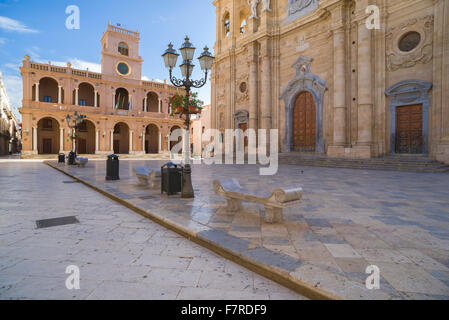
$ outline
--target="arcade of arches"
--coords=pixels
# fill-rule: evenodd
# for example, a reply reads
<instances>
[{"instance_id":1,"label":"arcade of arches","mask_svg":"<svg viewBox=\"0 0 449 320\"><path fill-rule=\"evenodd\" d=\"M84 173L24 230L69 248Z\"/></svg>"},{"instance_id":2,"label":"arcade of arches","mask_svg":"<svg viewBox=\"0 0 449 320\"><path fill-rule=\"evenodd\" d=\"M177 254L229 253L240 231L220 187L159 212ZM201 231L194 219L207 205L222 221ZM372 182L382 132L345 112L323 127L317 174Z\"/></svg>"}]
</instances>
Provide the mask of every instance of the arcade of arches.
<instances>
[{"instance_id":1,"label":"arcade of arches","mask_svg":"<svg viewBox=\"0 0 449 320\"><path fill-rule=\"evenodd\" d=\"M76 140L72 145L72 129L68 128L65 119L55 116L44 116L35 122L36 124L29 134L32 144L32 148L36 155L54 155L62 152L66 153L74 148L78 154L90 155L95 154L156 154L168 152L177 143L169 141L169 136L174 130L182 128L179 126L168 126L161 124L152 123L142 126L134 124L130 124L124 121L116 123L112 129L101 131L101 122L93 119L87 119L76 129ZM136 127L140 127L142 131L137 130Z\"/></svg>"}]
</instances>

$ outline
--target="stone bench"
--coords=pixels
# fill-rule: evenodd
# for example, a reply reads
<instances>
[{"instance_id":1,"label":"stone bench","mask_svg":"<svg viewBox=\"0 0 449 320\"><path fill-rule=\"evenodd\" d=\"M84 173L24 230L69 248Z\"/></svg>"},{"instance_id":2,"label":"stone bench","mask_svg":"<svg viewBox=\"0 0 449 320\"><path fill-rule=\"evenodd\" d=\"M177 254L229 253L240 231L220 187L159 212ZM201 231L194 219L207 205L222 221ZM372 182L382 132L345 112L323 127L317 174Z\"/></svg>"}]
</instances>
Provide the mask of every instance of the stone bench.
<instances>
[{"instance_id":1,"label":"stone bench","mask_svg":"<svg viewBox=\"0 0 449 320\"><path fill-rule=\"evenodd\" d=\"M286 189L280 188L270 192L261 190L253 191L248 190L242 187L236 179L219 179L214 181L214 190L215 194L225 197L227 201L227 210L234 212L239 212L242 208L242 201L252 202L264 205L266 211L265 220L268 223L283 222L283 209L298 205L302 196L303 191L301 187L295 187Z\"/></svg>"},{"instance_id":2,"label":"stone bench","mask_svg":"<svg viewBox=\"0 0 449 320\"><path fill-rule=\"evenodd\" d=\"M156 185L160 184L161 178L161 170L160 168L152 169L149 168L144 166L135 166L137 167L133 167L133 171L140 183L142 185L146 186L151 185L151 187L155 187Z\"/></svg>"},{"instance_id":3,"label":"stone bench","mask_svg":"<svg viewBox=\"0 0 449 320\"><path fill-rule=\"evenodd\" d=\"M77 166L83 168L87 165L88 161L88 158L76 158L75 161L76 165L79 165Z\"/></svg>"}]
</instances>

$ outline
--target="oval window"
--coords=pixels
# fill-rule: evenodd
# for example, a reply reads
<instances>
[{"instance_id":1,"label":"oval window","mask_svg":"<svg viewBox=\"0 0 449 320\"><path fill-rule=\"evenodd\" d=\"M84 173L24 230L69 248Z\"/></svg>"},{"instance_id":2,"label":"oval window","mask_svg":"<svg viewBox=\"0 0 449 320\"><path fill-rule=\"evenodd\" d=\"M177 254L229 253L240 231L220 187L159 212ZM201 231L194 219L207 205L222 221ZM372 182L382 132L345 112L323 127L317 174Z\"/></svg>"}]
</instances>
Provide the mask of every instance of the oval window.
<instances>
[{"instance_id":1,"label":"oval window","mask_svg":"<svg viewBox=\"0 0 449 320\"><path fill-rule=\"evenodd\" d=\"M409 32L402 36L402 37L399 42L399 49L404 52L409 52L416 48L419 44L421 41L421 37L420 33L414 31L410 32Z\"/></svg>"},{"instance_id":2,"label":"oval window","mask_svg":"<svg viewBox=\"0 0 449 320\"><path fill-rule=\"evenodd\" d=\"M121 75L125 76L129 74L130 70L129 66L125 63L122 62L117 65L117 70Z\"/></svg>"}]
</instances>

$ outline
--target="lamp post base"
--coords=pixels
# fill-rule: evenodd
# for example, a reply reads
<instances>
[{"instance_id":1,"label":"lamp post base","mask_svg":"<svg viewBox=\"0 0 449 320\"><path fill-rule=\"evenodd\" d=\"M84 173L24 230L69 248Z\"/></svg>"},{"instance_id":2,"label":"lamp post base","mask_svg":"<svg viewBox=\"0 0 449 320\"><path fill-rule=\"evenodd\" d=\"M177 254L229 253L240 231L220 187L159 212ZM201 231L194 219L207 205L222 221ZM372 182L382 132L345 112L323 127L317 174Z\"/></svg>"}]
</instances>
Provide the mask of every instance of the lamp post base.
<instances>
[{"instance_id":1,"label":"lamp post base","mask_svg":"<svg viewBox=\"0 0 449 320\"><path fill-rule=\"evenodd\" d=\"M192 184L191 173L191 166L188 164L186 164L183 170L183 182L182 189L181 198L185 199L189 199L194 198L194 192Z\"/></svg>"}]
</instances>

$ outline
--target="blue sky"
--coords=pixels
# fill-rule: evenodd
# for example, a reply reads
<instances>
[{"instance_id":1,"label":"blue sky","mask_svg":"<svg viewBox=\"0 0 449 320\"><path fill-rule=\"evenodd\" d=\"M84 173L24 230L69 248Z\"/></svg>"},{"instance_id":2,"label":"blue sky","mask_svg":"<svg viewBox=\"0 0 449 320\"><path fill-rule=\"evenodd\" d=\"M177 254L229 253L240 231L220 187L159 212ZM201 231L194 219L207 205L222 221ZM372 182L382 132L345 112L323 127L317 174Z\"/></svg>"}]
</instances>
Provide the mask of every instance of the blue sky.
<instances>
[{"instance_id":1,"label":"blue sky","mask_svg":"<svg viewBox=\"0 0 449 320\"><path fill-rule=\"evenodd\" d=\"M141 31L140 54L144 60L142 75L147 78L165 80L169 75L164 66L161 56L170 41L174 43L176 49L180 47L186 34L190 36L192 42L197 48L196 57L200 54L202 48L207 44L212 51L215 40L215 8L210 0L124 0L73 0L69 1L53 0L0 0L0 69L12 105L15 109L21 105L22 93L22 83L19 68L25 54L29 54L33 61L41 62L64 63L70 61L74 67L96 71L101 61L101 48L100 41L109 21L113 24L120 23L124 28ZM65 12L69 5L79 6L81 22L80 30L68 30L65 23L68 16ZM210 81L206 86L200 90L200 96L206 103L210 103ZM197 68L194 77L201 77L199 63L196 59ZM178 68L177 75L181 76Z\"/></svg>"}]
</instances>

